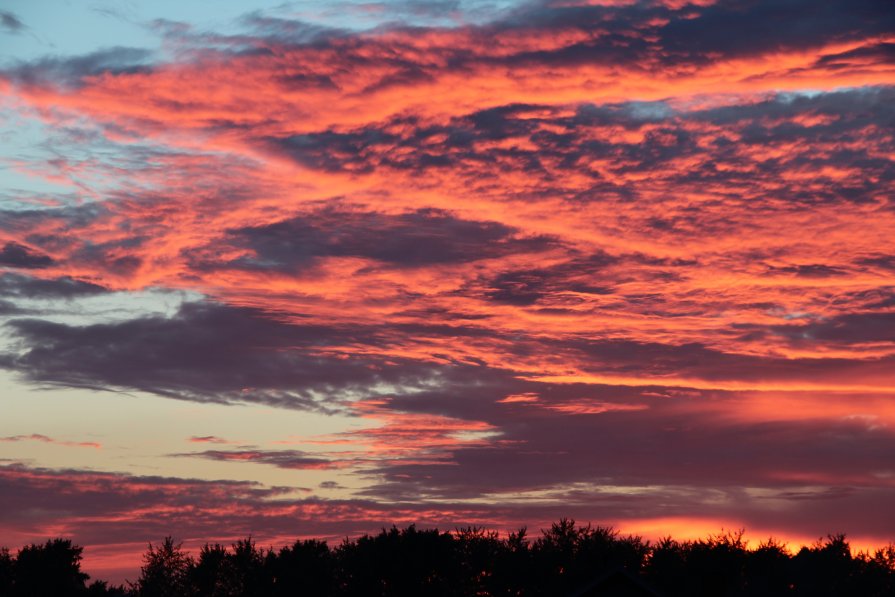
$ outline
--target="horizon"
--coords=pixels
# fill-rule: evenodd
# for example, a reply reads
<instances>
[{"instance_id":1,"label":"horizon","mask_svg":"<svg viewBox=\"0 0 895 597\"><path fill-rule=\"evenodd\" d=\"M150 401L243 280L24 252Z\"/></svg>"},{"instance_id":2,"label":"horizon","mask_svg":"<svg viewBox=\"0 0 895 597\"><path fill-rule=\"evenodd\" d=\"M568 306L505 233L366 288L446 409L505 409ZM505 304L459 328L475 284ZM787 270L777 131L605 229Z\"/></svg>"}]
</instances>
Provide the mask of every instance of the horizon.
<instances>
[{"instance_id":1,"label":"horizon","mask_svg":"<svg viewBox=\"0 0 895 597\"><path fill-rule=\"evenodd\" d=\"M238 542L244 541L252 544L261 552L276 553L281 550L291 548L295 543L303 541L321 541L334 551L347 542L355 543L361 537L373 538L396 529L402 533L412 528L423 533L432 531L460 538L463 534L472 530L490 534L500 541L505 541L514 533L524 532L529 547L548 535L552 528L566 519L542 525L537 530L524 527L513 529L500 530L481 527L442 529L435 527L420 527L414 523L401 527L394 525L350 536L332 537L299 536L288 539L280 536L278 544L273 541L261 544L251 536L233 538L227 534L228 539L223 541L213 540L186 542L178 541L176 536L170 535L139 545L135 543L127 544L127 548L133 552L121 551L122 545L112 546L114 553L107 558L89 554L90 546L79 545L73 541L74 547L82 549L83 561L92 563L101 574L93 574L82 566L81 570L89 575L89 582L104 581L112 585L129 586L139 584L142 568L146 563L144 557L153 549L157 549L170 539L176 547L189 557L197 558L204 547L219 546L231 551ZM769 546L775 547L791 557L797 556L802 549L818 549L840 537L847 543L851 558L871 557L882 550L892 549L895 543L884 545L867 545L857 544L844 534L831 533L808 541L789 542L770 535L760 539L750 537L745 529L724 529L703 535L675 536L665 533L652 538L634 533L626 533L611 526L603 526L568 519L574 528L606 531L618 539L635 539L648 548L655 548L667 539L683 546L700 542L711 544L719 540L734 540L734 544L741 544L746 551L752 553ZM135 571L133 567L133 561L140 561L141 567ZM9 554L14 557L21 549L9 549ZM109 561L123 563L119 566L107 565ZM41 542L31 543L27 547L39 546ZM0 549L10 547L0 544Z\"/></svg>"},{"instance_id":2,"label":"horizon","mask_svg":"<svg viewBox=\"0 0 895 597\"><path fill-rule=\"evenodd\" d=\"M190 548L252 536L265 546L281 539L355 537L389 527L539 529L564 516L655 540L666 535L694 540L730 528L800 546L843 532L855 549L872 550L895 541L895 380L895 11L883 0L834 1L820 6L809 0L464 0L224 1L94 2L9 0L0 11L0 544L11 549L61 536L85 547L84 571L114 583L137 576L145 546L171 534Z\"/></svg>"}]
</instances>

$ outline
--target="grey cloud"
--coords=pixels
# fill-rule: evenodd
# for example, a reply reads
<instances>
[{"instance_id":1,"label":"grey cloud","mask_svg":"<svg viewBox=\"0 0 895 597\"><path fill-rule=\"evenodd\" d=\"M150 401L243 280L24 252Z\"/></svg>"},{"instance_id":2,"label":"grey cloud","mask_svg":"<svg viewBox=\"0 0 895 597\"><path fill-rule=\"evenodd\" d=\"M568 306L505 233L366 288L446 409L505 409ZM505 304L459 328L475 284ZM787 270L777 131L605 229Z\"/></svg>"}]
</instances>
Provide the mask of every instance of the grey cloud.
<instances>
[{"instance_id":1,"label":"grey cloud","mask_svg":"<svg viewBox=\"0 0 895 597\"><path fill-rule=\"evenodd\" d=\"M257 538L308 535L335 540L412 520L420 527L440 527L443 531L475 524L504 530L522 526L547 525L561 517L606 524L644 517L734 517L749 526L766 527L769 523L782 532L812 536L847 528L851 533L875 536L893 531L889 525L880 526L880 515L895 497L891 488L878 488L850 493L820 488L807 500L805 492L781 487L776 495L750 496L744 487L737 485L708 490L673 486L657 486L632 493L611 488L574 487L547 500L524 504L471 504L460 501L386 503L370 499L327 500L316 498L294 499L284 494L293 488L267 488L253 483L142 476L74 470L36 469L14 464L0 467L0 522L22 530L64 522L70 536L89 547L160 540L176 528L179 538L195 542L252 536ZM667 530L656 527L656 535Z\"/></svg>"},{"instance_id":2,"label":"grey cloud","mask_svg":"<svg viewBox=\"0 0 895 597\"><path fill-rule=\"evenodd\" d=\"M543 251L555 246L556 240L546 237L519 237L515 229L495 222L463 220L443 211L428 209L396 215L390 215L374 212L343 211L326 209L265 226L231 230L227 241L235 246L251 249L254 254L221 264L203 258L202 254L190 256L198 267L228 267L248 269L291 271L312 265L314 260L323 257L364 257L396 267L413 267L466 262L502 256L513 253Z\"/></svg>"},{"instance_id":3,"label":"grey cloud","mask_svg":"<svg viewBox=\"0 0 895 597\"><path fill-rule=\"evenodd\" d=\"M0 11L0 26L8 32L14 34L22 31L27 28L22 21L13 13L8 11Z\"/></svg>"},{"instance_id":4,"label":"grey cloud","mask_svg":"<svg viewBox=\"0 0 895 597\"><path fill-rule=\"evenodd\" d=\"M13 67L0 72L0 76L22 85L49 85L69 87L76 87L82 84L85 78L105 73L124 73L145 72L150 69L149 61L153 53L144 49L124 47L113 47L95 51L89 54L73 57L47 57L27 62L20 62Z\"/></svg>"},{"instance_id":5,"label":"grey cloud","mask_svg":"<svg viewBox=\"0 0 895 597\"><path fill-rule=\"evenodd\" d=\"M284 469L295 470L337 468L340 463L326 458L322 458L300 450L275 450L277 451L253 449L249 450L212 450L173 454L171 456L179 457L196 458L225 462L245 462L265 464Z\"/></svg>"},{"instance_id":6,"label":"grey cloud","mask_svg":"<svg viewBox=\"0 0 895 597\"><path fill-rule=\"evenodd\" d=\"M895 313L889 312L866 312L864 313L848 313L825 319L811 320L803 324L781 325L773 326L769 329L774 333L798 341L844 343L843 344L857 343L884 342L895 343Z\"/></svg>"},{"instance_id":7,"label":"grey cloud","mask_svg":"<svg viewBox=\"0 0 895 597\"><path fill-rule=\"evenodd\" d=\"M587 403L586 395L593 395L597 402L620 406L639 403L648 407L643 410L609 410L588 415L558 412L547 408L559 397L542 385L539 403L504 404L501 441L489 446L457 447L453 452L453 466L398 463L378 469L386 481L369 488L366 494L383 499L413 499L413 495L436 499L469 499L497 493L513 493L562 487L582 483L610 486L671 486L696 488L755 487L776 495L802 486L807 492L820 483L847 489L854 484L881 488L886 484L877 478L878 471L887 469L895 440L889 431L860 418L820 421L736 422L718 415L732 396L682 396L662 398L643 396L644 388L630 389L627 401L611 397L616 390L579 386L576 393L564 390L573 403ZM684 407L696 401L706 404L699 409Z\"/></svg>"},{"instance_id":8,"label":"grey cloud","mask_svg":"<svg viewBox=\"0 0 895 597\"><path fill-rule=\"evenodd\" d=\"M256 401L288 408L336 409L349 395L369 396L379 384L413 389L438 379L445 367L385 357L361 356L346 359L324 354L327 347L361 343L375 346L385 341L383 331L374 328L330 327L306 323L288 324L252 309L229 307L213 303L186 303L174 317L147 317L116 323L75 326L33 319L16 319L5 324L8 331L19 340L19 351L0 355L0 367L14 370L30 382L100 389L139 390L175 398L203 401Z\"/></svg>"},{"instance_id":9,"label":"grey cloud","mask_svg":"<svg viewBox=\"0 0 895 597\"><path fill-rule=\"evenodd\" d=\"M0 250L0 266L3 266L26 269L37 269L49 267L55 262L51 257L29 247L13 241L9 241Z\"/></svg>"},{"instance_id":10,"label":"grey cloud","mask_svg":"<svg viewBox=\"0 0 895 597\"><path fill-rule=\"evenodd\" d=\"M45 299L70 298L100 294L108 291L103 286L65 276L53 279L43 279L12 273L8 273L0 277L0 296L15 298L36 299Z\"/></svg>"}]
</instances>

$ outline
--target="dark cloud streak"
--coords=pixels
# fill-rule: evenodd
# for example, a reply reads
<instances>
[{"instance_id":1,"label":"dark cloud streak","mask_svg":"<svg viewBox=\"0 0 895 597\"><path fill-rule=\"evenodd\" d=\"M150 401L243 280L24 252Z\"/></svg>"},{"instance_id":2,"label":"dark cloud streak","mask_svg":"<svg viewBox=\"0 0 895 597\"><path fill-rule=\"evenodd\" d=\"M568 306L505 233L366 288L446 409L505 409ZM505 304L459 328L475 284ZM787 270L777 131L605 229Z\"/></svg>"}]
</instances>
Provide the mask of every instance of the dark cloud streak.
<instances>
[{"instance_id":1,"label":"dark cloud streak","mask_svg":"<svg viewBox=\"0 0 895 597\"><path fill-rule=\"evenodd\" d=\"M8 11L0 11L0 26L8 32L14 34L19 33L26 29L26 27L22 21L13 13Z\"/></svg>"},{"instance_id":2,"label":"dark cloud streak","mask_svg":"<svg viewBox=\"0 0 895 597\"><path fill-rule=\"evenodd\" d=\"M53 264L53 259L49 256L17 242L11 241L5 244L0 251L0 266L27 269L37 269L49 267Z\"/></svg>"},{"instance_id":3,"label":"dark cloud streak","mask_svg":"<svg viewBox=\"0 0 895 597\"><path fill-rule=\"evenodd\" d=\"M415 267L466 262L503 256L511 253L544 251L556 245L554 238L519 236L517 230L495 222L463 220L440 210L422 210L398 215L330 209L326 209L265 226L238 229L230 231L227 241L235 246L251 249L254 254L221 264L194 257L197 267L230 267L238 269L293 271L313 265L315 260L327 257L359 257L381 262L394 267Z\"/></svg>"}]
</instances>

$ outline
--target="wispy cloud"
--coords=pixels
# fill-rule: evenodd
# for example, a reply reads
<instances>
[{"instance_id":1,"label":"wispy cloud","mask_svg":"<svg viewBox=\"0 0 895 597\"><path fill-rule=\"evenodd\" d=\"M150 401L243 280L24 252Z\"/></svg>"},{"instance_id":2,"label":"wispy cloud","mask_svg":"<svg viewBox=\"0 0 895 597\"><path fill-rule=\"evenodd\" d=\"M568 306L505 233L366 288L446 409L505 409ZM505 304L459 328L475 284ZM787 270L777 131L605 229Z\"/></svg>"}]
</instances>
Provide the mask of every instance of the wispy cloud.
<instances>
[{"instance_id":1,"label":"wispy cloud","mask_svg":"<svg viewBox=\"0 0 895 597\"><path fill-rule=\"evenodd\" d=\"M25 24L14 13L7 11L0 11L0 26L8 33L12 33L14 34L19 33L26 29Z\"/></svg>"},{"instance_id":2,"label":"wispy cloud","mask_svg":"<svg viewBox=\"0 0 895 597\"><path fill-rule=\"evenodd\" d=\"M82 447L98 449L102 449L102 444L95 442L80 442L60 440L41 434L32 434L28 435L21 435L0 437L0 442L22 442L35 441L59 445L69 447Z\"/></svg>"}]
</instances>

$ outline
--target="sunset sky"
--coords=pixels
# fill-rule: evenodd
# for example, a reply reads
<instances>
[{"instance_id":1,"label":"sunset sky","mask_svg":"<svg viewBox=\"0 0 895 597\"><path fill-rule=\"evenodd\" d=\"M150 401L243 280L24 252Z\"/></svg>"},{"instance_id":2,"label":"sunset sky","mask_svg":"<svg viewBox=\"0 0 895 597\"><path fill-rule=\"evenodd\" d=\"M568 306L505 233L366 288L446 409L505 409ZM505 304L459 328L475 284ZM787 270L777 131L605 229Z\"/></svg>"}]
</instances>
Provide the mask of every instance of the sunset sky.
<instances>
[{"instance_id":1,"label":"sunset sky","mask_svg":"<svg viewBox=\"0 0 895 597\"><path fill-rule=\"evenodd\" d=\"M396 525L536 530L564 516L654 538L670 534L682 539L742 526L756 542L771 535L795 545L845 531L857 547L895 542L895 13L889 0L556 0L118 1L5 0L0 8L0 544L12 547L61 535L85 546L85 571L105 579L135 578L146 543L172 534L190 548L252 535L260 544L278 546L298 537L341 538Z\"/></svg>"}]
</instances>

